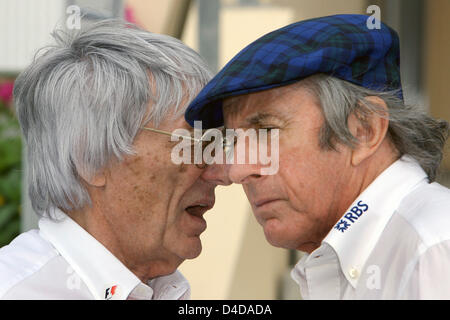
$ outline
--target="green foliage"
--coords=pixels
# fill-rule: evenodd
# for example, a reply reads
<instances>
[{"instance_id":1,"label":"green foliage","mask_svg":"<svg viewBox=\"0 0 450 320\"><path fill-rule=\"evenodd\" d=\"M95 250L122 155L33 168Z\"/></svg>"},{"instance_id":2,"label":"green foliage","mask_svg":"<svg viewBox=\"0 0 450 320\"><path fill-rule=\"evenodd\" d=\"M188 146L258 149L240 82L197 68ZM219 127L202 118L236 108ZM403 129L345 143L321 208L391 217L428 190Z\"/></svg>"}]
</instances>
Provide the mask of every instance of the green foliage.
<instances>
[{"instance_id":1,"label":"green foliage","mask_svg":"<svg viewBox=\"0 0 450 320\"><path fill-rule=\"evenodd\" d=\"M10 109L0 102L0 247L9 243L12 239L18 235L20 231L21 191L21 150L22 150L19 125L17 120Z\"/></svg>"}]
</instances>

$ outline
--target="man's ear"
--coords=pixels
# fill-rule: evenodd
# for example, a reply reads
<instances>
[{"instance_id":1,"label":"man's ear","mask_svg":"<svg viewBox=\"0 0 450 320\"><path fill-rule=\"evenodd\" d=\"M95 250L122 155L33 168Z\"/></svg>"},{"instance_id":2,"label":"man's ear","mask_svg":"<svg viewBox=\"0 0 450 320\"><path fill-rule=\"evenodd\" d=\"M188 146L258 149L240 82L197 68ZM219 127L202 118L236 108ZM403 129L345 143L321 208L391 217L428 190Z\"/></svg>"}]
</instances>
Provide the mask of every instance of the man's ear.
<instances>
[{"instance_id":1,"label":"man's ear","mask_svg":"<svg viewBox=\"0 0 450 320\"><path fill-rule=\"evenodd\" d=\"M352 113L348 119L348 127L353 136L358 139L358 144L355 149L352 150L352 154L351 161L353 166L357 166L376 152L385 138L389 125L389 115L387 106L384 100L375 96L370 96L365 98L366 101L372 104L376 104L380 108L380 112L368 114L363 116Z\"/></svg>"},{"instance_id":2,"label":"man's ear","mask_svg":"<svg viewBox=\"0 0 450 320\"><path fill-rule=\"evenodd\" d=\"M86 184L95 187L104 187L106 184L106 173L104 170L100 170L94 174L90 174L86 173L86 170L78 170L78 172L79 176L83 179Z\"/></svg>"}]
</instances>

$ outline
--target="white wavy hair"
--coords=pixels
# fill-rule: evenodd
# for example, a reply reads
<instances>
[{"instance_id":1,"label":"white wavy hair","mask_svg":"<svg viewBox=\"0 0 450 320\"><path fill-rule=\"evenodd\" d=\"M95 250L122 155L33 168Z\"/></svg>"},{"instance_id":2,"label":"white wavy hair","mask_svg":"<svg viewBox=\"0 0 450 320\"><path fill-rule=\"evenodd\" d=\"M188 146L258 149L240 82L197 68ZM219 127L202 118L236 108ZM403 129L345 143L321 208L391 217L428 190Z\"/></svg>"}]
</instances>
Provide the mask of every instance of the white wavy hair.
<instances>
[{"instance_id":1,"label":"white wavy hair","mask_svg":"<svg viewBox=\"0 0 450 320\"><path fill-rule=\"evenodd\" d=\"M29 175L28 180L29 194L33 208L40 215L55 207L68 211L80 209L91 202L88 192L82 185L79 172L91 175L107 165L112 158L122 159L123 154L133 154L132 144L140 126L150 121L156 126L168 115L181 116L187 105L210 79L211 74L205 63L198 54L178 40L169 36L151 33L119 20L106 20L94 23L82 23L85 27L80 30L57 29L52 34L57 43L40 50L31 64L17 78L14 89L15 108L27 146ZM149 111L149 101L153 107Z\"/></svg>"}]
</instances>

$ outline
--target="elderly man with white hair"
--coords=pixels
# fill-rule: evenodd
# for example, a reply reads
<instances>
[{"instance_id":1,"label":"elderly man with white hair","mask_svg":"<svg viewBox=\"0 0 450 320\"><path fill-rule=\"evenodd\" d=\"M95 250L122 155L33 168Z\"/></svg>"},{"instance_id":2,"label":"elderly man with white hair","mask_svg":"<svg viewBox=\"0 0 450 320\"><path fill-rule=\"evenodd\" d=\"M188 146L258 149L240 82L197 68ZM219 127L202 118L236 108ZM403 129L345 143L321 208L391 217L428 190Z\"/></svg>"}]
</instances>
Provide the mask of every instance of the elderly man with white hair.
<instances>
[{"instance_id":1,"label":"elderly man with white hair","mask_svg":"<svg viewBox=\"0 0 450 320\"><path fill-rule=\"evenodd\" d=\"M33 208L40 217L39 228L22 234L0 250L0 299L188 299L190 292L189 284L177 269L184 260L197 257L201 251L200 234L207 228L203 214L215 204L214 189L219 184L227 184L226 177L216 168L190 164L174 164L171 160L171 151L175 143L170 137L161 133L189 127L182 116L187 105L210 79L210 73L199 55L174 38L147 32L118 21L104 21L83 25L81 30L57 30L54 34L56 44L45 49L16 79L14 91L15 105L28 151L27 163L29 171L28 188Z\"/></svg>"},{"instance_id":2,"label":"elderly man with white hair","mask_svg":"<svg viewBox=\"0 0 450 320\"><path fill-rule=\"evenodd\" d=\"M272 245L306 252L291 273L305 299L405 299L450 298L450 190L435 181L449 129L448 121L434 119L421 110L404 103L400 78L399 39L395 31L380 22L380 28L370 29L367 25L368 16L351 14L316 18L295 23L269 33L249 45L234 57L205 87L187 109L186 118L191 125L202 120L204 128L218 127L224 124L226 128L278 132L278 138L267 143L278 143L279 164L277 173L261 174L266 163L227 163L228 175L231 181L242 185L257 220L263 228L266 238Z\"/></svg>"}]
</instances>

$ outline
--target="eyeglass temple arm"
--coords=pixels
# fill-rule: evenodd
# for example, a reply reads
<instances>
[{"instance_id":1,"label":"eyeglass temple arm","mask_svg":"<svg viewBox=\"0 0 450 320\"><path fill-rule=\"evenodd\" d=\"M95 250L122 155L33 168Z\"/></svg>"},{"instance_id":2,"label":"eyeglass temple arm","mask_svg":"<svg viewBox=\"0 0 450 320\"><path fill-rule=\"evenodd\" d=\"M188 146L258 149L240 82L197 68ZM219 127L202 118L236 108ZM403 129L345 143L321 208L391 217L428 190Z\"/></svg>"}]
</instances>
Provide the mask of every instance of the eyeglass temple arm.
<instances>
[{"instance_id":1,"label":"eyeglass temple arm","mask_svg":"<svg viewBox=\"0 0 450 320\"><path fill-rule=\"evenodd\" d=\"M180 135L176 134L170 132L157 129L144 127L140 127L143 129L154 132L166 135L171 136L182 138L184 138L192 140L196 142L201 142L202 140L203 139L199 139L193 138L189 136Z\"/></svg>"},{"instance_id":2,"label":"eyeglass temple arm","mask_svg":"<svg viewBox=\"0 0 450 320\"><path fill-rule=\"evenodd\" d=\"M172 136L189 139L194 141L197 142L202 142L203 140L203 136L199 139L193 138L189 136L180 135L176 134L170 132L152 128L144 127L140 127L143 129L154 132L170 136ZM229 147L234 144L233 143L233 142L224 140L224 145L225 147Z\"/></svg>"}]
</instances>

